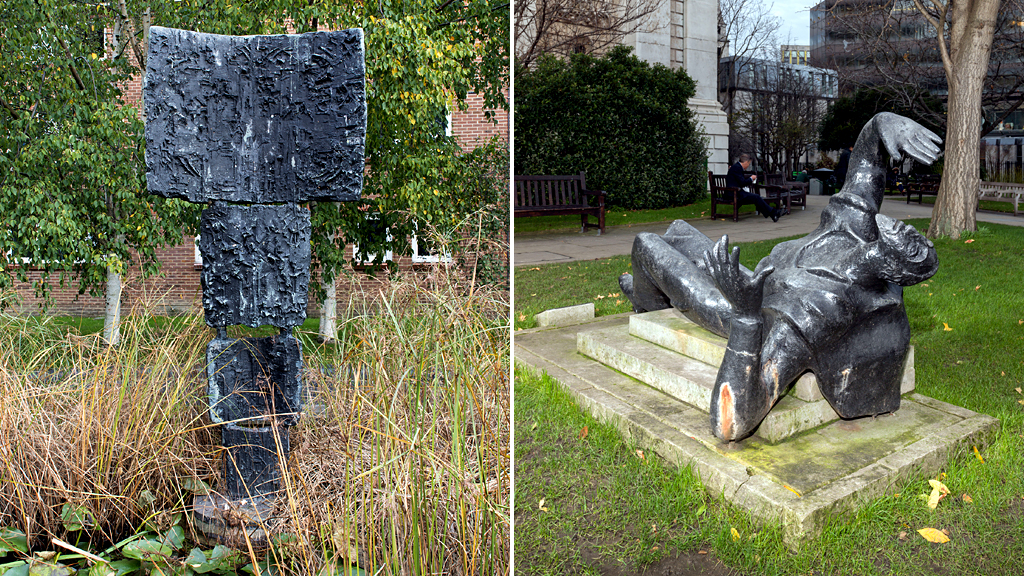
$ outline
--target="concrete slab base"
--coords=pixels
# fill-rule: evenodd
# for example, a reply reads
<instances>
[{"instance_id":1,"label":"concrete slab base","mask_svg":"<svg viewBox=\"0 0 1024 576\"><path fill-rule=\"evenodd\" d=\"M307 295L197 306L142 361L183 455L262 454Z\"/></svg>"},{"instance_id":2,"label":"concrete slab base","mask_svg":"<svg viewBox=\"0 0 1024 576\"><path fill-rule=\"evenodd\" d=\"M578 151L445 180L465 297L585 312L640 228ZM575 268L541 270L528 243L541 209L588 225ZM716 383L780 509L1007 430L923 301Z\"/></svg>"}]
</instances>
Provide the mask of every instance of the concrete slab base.
<instances>
[{"instance_id":1,"label":"concrete slab base","mask_svg":"<svg viewBox=\"0 0 1024 576\"><path fill-rule=\"evenodd\" d=\"M519 368L550 375L577 399L580 405L602 420L617 426L625 435L675 465L692 467L710 492L750 511L756 518L783 523L786 543L795 549L803 539L819 533L827 517L879 495L899 479L937 474L954 452L986 445L998 429L997 419L913 393L904 396L900 410L891 416L836 421L791 435L784 441L773 445L758 434L738 443L722 443L711 434L708 416L704 410L578 352L576 343L622 333L620 340L628 340L631 313L601 318L589 323L563 328L539 328L515 333L515 362Z\"/></svg>"}]
</instances>

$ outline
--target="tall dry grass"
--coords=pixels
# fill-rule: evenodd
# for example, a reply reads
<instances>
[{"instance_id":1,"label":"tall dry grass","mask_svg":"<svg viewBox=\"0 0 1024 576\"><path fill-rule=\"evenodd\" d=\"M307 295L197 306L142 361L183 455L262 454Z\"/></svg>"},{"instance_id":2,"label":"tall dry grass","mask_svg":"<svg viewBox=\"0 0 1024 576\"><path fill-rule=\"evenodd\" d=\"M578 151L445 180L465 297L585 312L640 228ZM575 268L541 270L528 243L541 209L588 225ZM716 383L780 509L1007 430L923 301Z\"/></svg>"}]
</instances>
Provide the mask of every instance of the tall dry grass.
<instances>
[{"instance_id":1,"label":"tall dry grass","mask_svg":"<svg viewBox=\"0 0 1024 576\"><path fill-rule=\"evenodd\" d=\"M286 573L311 574L349 561L373 574L506 574L509 566L509 305L507 292L459 288L439 271L427 286L395 279L384 284L368 314L341 319L339 344L315 347L305 338L307 411L292 433L284 496L278 502L277 523L290 536L268 554L272 563ZM206 417L205 347L212 335L200 317L183 318L156 330L144 308L125 316L120 347L107 350L97 337L68 334L44 320L0 314L0 525L24 529L38 549L47 549L51 537L67 537L59 516L65 503L85 506L96 519L87 539L110 543L186 509L200 480L217 489L220 470L219 434Z\"/></svg>"}]
</instances>

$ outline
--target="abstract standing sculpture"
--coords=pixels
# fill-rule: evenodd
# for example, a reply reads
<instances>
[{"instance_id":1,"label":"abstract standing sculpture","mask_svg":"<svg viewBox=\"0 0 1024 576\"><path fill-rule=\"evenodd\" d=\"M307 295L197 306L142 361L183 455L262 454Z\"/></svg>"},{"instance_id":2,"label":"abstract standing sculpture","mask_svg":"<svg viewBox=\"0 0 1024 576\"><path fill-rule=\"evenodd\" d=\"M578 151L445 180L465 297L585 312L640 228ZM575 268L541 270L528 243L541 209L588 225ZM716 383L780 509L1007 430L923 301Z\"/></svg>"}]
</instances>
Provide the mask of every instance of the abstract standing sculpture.
<instances>
[{"instance_id":1,"label":"abstract standing sculpture","mask_svg":"<svg viewBox=\"0 0 1024 576\"><path fill-rule=\"evenodd\" d=\"M222 429L226 497L213 495L195 503L196 513L246 507L250 518L260 522L267 501L282 489L278 454L289 453L289 428L297 422L301 408L301 347L291 331L305 320L310 273L310 214L303 201L358 201L362 187L366 117L363 34L359 29L291 35L233 37L152 27L144 90L149 193L208 205L202 213L199 246L203 258L202 283L206 323L218 331L207 350L210 416ZM274 326L281 332L272 337L231 339L225 331L229 325Z\"/></svg>"},{"instance_id":2,"label":"abstract standing sculpture","mask_svg":"<svg viewBox=\"0 0 1024 576\"><path fill-rule=\"evenodd\" d=\"M620 276L620 286L638 312L675 307L704 328L729 339L712 395L710 420L714 434L724 441L740 440L754 431L778 399L805 370L814 371L822 394L843 419L894 412L900 405L900 377L909 346L909 325L902 297L902 288L926 280L937 271L938 260L932 243L907 224L879 214L886 178L885 151L898 161L904 154L928 165L938 157L941 138L908 118L881 112L862 129L853 151L846 183L823 210L819 227L804 238L781 243L751 271L738 264L738 247L729 254L727 236L715 243L683 221L674 221L664 237L644 232L636 237L632 251L633 275Z\"/></svg>"}]
</instances>

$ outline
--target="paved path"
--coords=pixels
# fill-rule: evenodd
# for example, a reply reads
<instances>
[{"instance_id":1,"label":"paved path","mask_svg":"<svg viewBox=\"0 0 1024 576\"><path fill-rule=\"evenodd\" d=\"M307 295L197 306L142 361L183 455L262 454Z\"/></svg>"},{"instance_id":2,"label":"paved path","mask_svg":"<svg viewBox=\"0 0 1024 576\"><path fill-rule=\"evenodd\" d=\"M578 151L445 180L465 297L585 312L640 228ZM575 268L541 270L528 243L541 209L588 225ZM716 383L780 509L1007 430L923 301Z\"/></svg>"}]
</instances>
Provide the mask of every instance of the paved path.
<instances>
[{"instance_id":1,"label":"paved path","mask_svg":"<svg viewBox=\"0 0 1024 576\"><path fill-rule=\"evenodd\" d=\"M514 233L514 264L518 266L582 260L600 259L630 253L635 236L642 231L662 234L668 229L669 221L639 225L607 227L605 234L598 236L596 230L585 233L571 232L542 232ZM822 209L827 205L830 196L809 196L806 210L795 209L791 215L783 216L777 223L758 215L742 216L738 223L730 220L703 218L688 221L708 237L716 240L727 233L731 242L743 242L784 237L809 233L818 226ZM883 202L881 212L897 219L918 218L931 218L932 205L909 204L897 197L892 197ZM1024 217L1015 217L1011 214L988 212L977 212L977 221L1024 226Z\"/></svg>"}]
</instances>

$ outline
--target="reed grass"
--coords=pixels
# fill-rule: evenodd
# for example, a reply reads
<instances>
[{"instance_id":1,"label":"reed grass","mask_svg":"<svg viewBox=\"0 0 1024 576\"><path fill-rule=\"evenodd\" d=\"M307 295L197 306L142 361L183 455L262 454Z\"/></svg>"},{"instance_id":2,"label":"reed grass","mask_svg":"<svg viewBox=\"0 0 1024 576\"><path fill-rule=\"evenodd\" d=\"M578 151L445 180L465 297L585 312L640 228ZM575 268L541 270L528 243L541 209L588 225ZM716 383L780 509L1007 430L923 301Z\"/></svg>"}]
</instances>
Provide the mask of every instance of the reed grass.
<instances>
[{"instance_id":1,"label":"reed grass","mask_svg":"<svg viewBox=\"0 0 1024 576\"><path fill-rule=\"evenodd\" d=\"M340 319L338 343L317 346L304 334L306 412L294 430L274 527L281 535L269 551L240 546L255 571L303 574L332 574L354 563L369 574L508 574L510 471L509 301L507 291L460 286L442 265L424 283L397 278L383 282L369 313ZM142 306L124 317L121 346L106 349L99 335L80 336L46 319L0 314L0 527L24 530L34 551L51 550L54 537L96 550L148 528L166 527L204 485L217 488L222 473L218 431L206 414L205 348L213 334L199 316L176 320L173 329L153 329L151 311ZM88 510L92 526L71 534L59 517L65 503ZM167 560L176 573L189 573L183 557Z\"/></svg>"}]
</instances>

